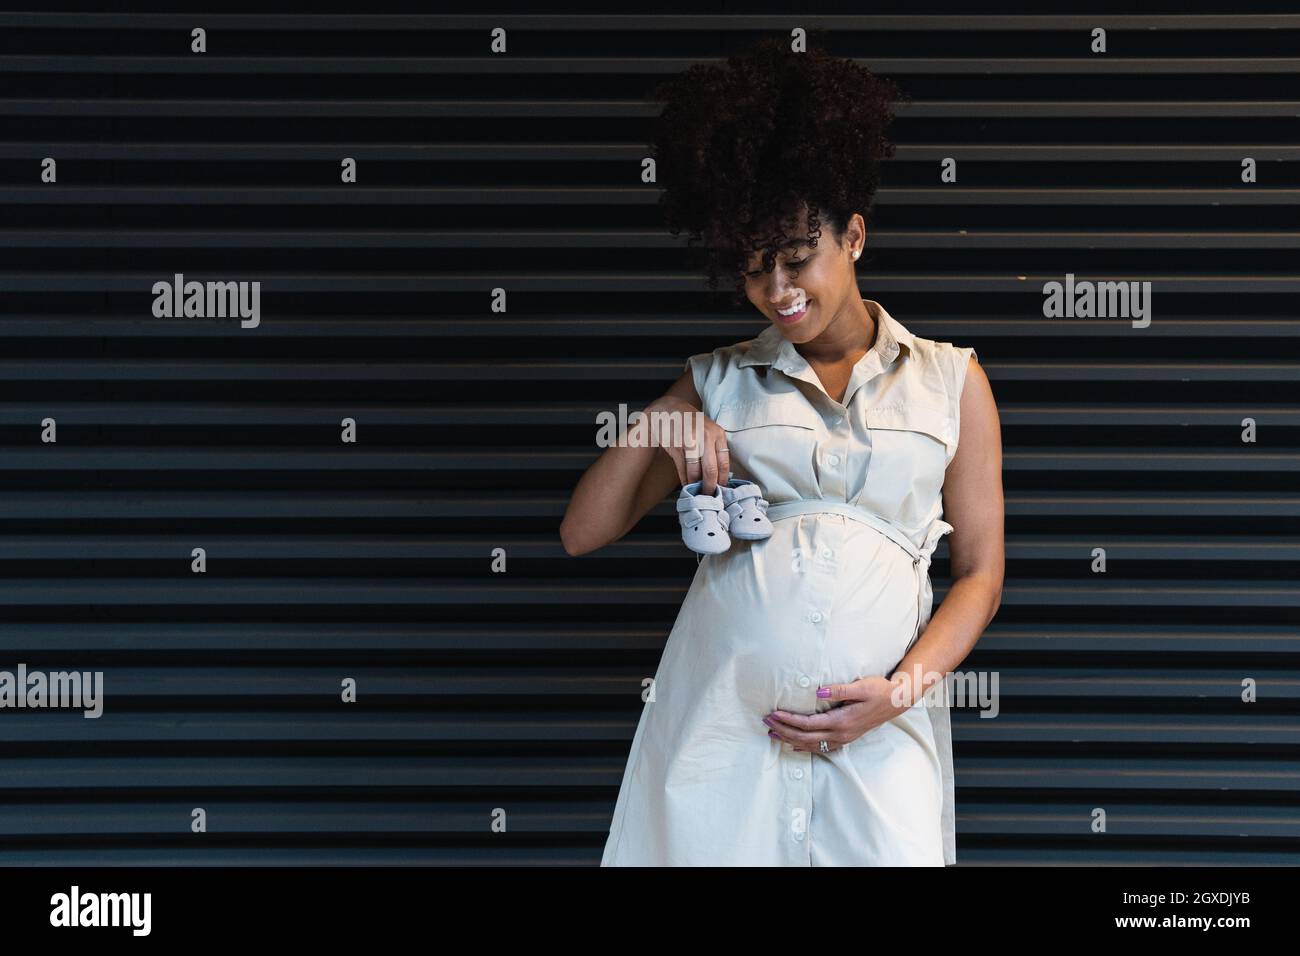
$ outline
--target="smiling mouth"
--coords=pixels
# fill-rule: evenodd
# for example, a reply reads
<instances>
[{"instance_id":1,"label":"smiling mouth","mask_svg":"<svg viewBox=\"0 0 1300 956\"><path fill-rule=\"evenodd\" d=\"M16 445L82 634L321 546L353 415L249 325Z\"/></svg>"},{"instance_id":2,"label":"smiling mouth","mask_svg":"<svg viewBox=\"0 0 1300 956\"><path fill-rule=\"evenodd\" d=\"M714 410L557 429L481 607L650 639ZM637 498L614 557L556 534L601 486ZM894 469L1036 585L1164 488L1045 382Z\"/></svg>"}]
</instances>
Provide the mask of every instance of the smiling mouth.
<instances>
[{"instance_id":1,"label":"smiling mouth","mask_svg":"<svg viewBox=\"0 0 1300 956\"><path fill-rule=\"evenodd\" d=\"M785 311L777 309L776 314L779 321L786 323L791 323L796 322L803 318L807 312L810 304L806 299L791 307L791 310Z\"/></svg>"},{"instance_id":2,"label":"smiling mouth","mask_svg":"<svg viewBox=\"0 0 1300 956\"><path fill-rule=\"evenodd\" d=\"M787 307L776 309L778 319L787 323L797 321L806 313L808 306L808 298L805 290L795 286L791 291L795 297Z\"/></svg>"}]
</instances>

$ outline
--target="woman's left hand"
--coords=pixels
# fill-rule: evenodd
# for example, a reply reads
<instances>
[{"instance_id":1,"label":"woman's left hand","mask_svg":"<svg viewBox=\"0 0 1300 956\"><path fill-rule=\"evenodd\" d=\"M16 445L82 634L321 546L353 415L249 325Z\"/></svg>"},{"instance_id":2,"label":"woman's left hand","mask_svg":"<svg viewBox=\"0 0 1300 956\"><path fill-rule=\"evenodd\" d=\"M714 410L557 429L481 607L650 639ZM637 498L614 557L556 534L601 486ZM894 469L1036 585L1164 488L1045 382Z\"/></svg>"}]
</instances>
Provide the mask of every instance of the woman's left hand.
<instances>
[{"instance_id":1,"label":"woman's left hand","mask_svg":"<svg viewBox=\"0 0 1300 956\"><path fill-rule=\"evenodd\" d=\"M793 749L820 752L820 742L824 739L832 750L839 749L883 723L905 712L911 706L901 679L894 681L878 676L865 677L847 684L824 685L830 692L828 700L845 702L824 712L801 714L779 709L770 712L764 720L774 738L793 745Z\"/></svg>"}]
</instances>

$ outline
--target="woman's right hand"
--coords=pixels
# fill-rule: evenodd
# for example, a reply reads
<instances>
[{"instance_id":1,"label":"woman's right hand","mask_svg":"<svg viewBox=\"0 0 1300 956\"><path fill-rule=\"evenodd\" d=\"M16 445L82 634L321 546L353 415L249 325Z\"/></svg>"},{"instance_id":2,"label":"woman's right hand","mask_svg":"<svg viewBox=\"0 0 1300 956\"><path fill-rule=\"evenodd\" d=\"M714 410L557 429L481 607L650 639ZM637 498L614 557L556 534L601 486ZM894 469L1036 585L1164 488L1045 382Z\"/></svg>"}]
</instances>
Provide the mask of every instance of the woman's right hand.
<instances>
[{"instance_id":1,"label":"woman's right hand","mask_svg":"<svg viewBox=\"0 0 1300 956\"><path fill-rule=\"evenodd\" d=\"M699 409L681 398L670 394L656 400L646 407L645 412L676 413L681 416L682 427L678 429L664 428L659 429L661 448L673 460L682 486L701 480L700 494L713 495L718 484L727 482L731 475L731 465L726 432Z\"/></svg>"}]
</instances>

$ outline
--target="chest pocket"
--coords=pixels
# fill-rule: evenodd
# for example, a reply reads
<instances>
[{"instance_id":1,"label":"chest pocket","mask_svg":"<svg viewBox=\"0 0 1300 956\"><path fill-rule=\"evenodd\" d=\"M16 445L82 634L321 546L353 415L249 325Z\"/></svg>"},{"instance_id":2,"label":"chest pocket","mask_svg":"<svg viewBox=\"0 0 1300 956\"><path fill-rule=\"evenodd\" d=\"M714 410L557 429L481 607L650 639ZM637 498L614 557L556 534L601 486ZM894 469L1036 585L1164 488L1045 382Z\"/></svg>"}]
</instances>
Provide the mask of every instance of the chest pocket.
<instances>
[{"instance_id":1,"label":"chest pocket","mask_svg":"<svg viewBox=\"0 0 1300 956\"><path fill-rule=\"evenodd\" d=\"M866 423L872 441L867 477L867 494L890 514L895 514L908 523L920 523L941 494L948 458L948 450L954 439L952 421L944 410L920 404L903 403L896 405L866 410Z\"/></svg>"},{"instance_id":2,"label":"chest pocket","mask_svg":"<svg viewBox=\"0 0 1300 956\"><path fill-rule=\"evenodd\" d=\"M798 488L800 477L812 473L821 421L817 412L802 395L790 394L743 402L725 403L720 407L714 420L726 432L733 470L736 474L753 480L766 489L777 475L787 484Z\"/></svg>"}]
</instances>

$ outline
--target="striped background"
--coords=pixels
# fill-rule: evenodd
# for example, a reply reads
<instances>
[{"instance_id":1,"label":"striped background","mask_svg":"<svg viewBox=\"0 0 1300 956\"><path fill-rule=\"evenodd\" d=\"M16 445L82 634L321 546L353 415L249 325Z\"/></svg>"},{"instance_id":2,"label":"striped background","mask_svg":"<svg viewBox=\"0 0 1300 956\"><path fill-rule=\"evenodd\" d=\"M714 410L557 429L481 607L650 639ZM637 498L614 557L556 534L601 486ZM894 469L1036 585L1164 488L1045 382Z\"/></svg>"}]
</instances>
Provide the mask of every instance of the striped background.
<instances>
[{"instance_id":1,"label":"striped background","mask_svg":"<svg viewBox=\"0 0 1300 956\"><path fill-rule=\"evenodd\" d=\"M274 15L269 4L221 4L228 14L95 14L59 3L0 18L0 668L104 670L106 715L0 710L0 863L280 863L593 864L599 860L640 701L694 567L665 505L620 544L578 560L564 556L556 532L570 489L594 455L594 414L657 396L690 354L756 335L761 321L711 294L658 219L655 187L639 182L657 80L795 26L829 31L831 48L898 80L909 93L860 270L862 289L917 334L977 347L1000 404L1006 447L1008 574L1003 609L964 667L1000 672L1001 717L955 712L959 863L1300 863L1300 586L1297 210L1300 192L1300 15L1251 14L1244 4L1128 17L1126 3L1063 15L955 15L941 4L897 3L875 16L761 15L762 5L654 4L655 15L387 15L398 6L366 3L366 16ZM1154 321L1042 319L1042 283L1065 275L1153 282ZM178 271L188 279L262 282L262 323L152 318L150 286ZM488 30L508 29L508 54L488 53ZM946 591L947 545L934 565L937 599ZM208 30L208 53L188 52L192 27ZM958 160L958 183L938 183L942 158ZM339 183L341 158L358 160L358 183ZM1105 56L1087 52L1096 26L1109 30ZM339 442L342 418L357 419L359 443ZM509 292L508 314L488 311L494 287ZM58 184L39 182L45 156L58 160ZM1239 181L1244 156L1258 161L1258 184ZM208 573L190 573L192 548L207 549ZM44 417L58 420L58 444L40 443ZM192 808L208 811L208 833L190 833ZM358 680L358 703L339 702L345 677ZM506 549L508 573L491 573L491 549ZM1089 832L1095 807L1108 811L1108 833ZM508 832L489 832L493 808L508 812ZM1259 702L1240 702L1245 678L1259 682ZM1258 442L1241 443L1244 417L1258 421ZM1107 573L1089 571L1095 547L1107 549Z\"/></svg>"}]
</instances>

